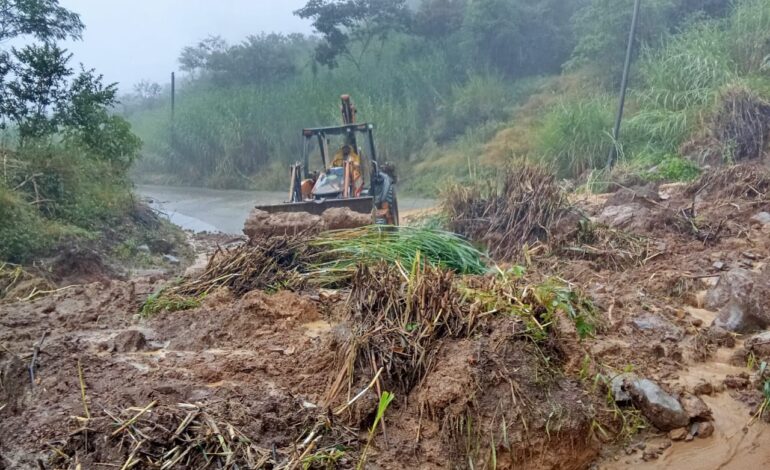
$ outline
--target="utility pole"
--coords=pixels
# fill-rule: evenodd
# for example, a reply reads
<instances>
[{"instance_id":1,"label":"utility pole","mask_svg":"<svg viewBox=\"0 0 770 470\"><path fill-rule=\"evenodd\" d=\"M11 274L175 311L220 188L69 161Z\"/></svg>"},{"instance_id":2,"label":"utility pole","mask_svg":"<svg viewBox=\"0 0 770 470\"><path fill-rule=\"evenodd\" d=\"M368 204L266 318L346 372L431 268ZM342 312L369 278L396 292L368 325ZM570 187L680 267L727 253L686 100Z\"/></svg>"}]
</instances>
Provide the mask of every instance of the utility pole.
<instances>
[{"instance_id":1,"label":"utility pole","mask_svg":"<svg viewBox=\"0 0 770 470\"><path fill-rule=\"evenodd\" d=\"M171 129L170 127L171 137L170 135L172 149L174 148L175 140L175 96L176 92L175 79L175 74L173 71L171 74Z\"/></svg>"},{"instance_id":2,"label":"utility pole","mask_svg":"<svg viewBox=\"0 0 770 470\"><path fill-rule=\"evenodd\" d=\"M641 0L635 0L631 28L630 30L621 84L620 101L615 123L613 134L613 144L609 154L607 166L611 169L615 164L617 157L617 145L620 134L621 124L623 116L627 91L629 74L639 14Z\"/></svg>"}]
</instances>

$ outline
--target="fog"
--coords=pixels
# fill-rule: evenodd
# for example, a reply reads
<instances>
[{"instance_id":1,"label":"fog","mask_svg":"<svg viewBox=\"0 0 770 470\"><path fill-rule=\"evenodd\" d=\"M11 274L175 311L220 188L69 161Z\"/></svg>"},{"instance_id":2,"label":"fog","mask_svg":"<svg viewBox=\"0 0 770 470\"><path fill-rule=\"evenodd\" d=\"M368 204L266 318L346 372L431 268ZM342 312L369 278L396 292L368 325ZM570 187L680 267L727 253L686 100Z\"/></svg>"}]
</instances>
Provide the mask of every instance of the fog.
<instances>
[{"instance_id":1,"label":"fog","mask_svg":"<svg viewBox=\"0 0 770 470\"><path fill-rule=\"evenodd\" d=\"M309 23L294 16L292 12L305 4L306 0L61 0L61 5L80 14L86 26L82 41L63 43L74 55L74 63L82 62L86 67L93 68L104 75L107 81L120 83L121 91L130 91L133 84L144 79L159 82L167 81L170 73L177 68L177 58L182 48L210 35L219 35L231 42L236 42L248 35L263 32L295 32L310 33L312 29Z\"/></svg>"}]
</instances>

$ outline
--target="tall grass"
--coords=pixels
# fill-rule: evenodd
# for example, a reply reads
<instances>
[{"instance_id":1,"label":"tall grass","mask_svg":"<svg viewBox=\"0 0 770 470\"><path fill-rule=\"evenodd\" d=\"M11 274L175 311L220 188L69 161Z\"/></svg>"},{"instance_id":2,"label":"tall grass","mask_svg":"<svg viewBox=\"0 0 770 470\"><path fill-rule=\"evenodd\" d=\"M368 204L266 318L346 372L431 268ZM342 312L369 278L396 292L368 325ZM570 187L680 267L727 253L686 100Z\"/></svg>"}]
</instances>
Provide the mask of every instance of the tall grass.
<instances>
[{"instance_id":1,"label":"tall grass","mask_svg":"<svg viewBox=\"0 0 770 470\"><path fill-rule=\"evenodd\" d=\"M606 161L610 150L614 144L611 135L613 120L613 110L611 98L605 95L597 95L592 97L561 102L549 111L543 119L536 146L539 155L556 169L558 175L562 177L577 177L592 169L602 166Z\"/></svg>"},{"instance_id":2,"label":"tall grass","mask_svg":"<svg viewBox=\"0 0 770 470\"><path fill-rule=\"evenodd\" d=\"M765 0L743 0L735 3L732 15L722 19L703 19L689 23L683 30L665 37L658 46L644 48L635 64L625 122L618 148L634 172L641 171L643 176L655 179L691 179L699 173L694 165L678 156L684 143L702 138L718 110L720 97L731 87L749 88L757 91L760 96L770 94L770 77L766 76L766 63L770 58L770 3ZM613 143L609 136L615 100L599 94L593 97L568 99L545 114L539 133L536 156L552 163L561 176L576 177L591 169L601 168ZM654 167L656 172L646 172Z\"/></svg>"}]
</instances>

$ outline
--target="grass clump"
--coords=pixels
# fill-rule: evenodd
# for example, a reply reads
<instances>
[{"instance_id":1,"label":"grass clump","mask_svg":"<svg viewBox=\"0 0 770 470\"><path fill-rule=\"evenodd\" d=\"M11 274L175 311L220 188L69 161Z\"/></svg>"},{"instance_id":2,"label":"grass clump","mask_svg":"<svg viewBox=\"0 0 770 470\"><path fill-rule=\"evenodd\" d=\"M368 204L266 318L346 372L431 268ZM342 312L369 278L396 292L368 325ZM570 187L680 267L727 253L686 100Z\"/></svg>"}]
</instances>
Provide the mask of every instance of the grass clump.
<instances>
[{"instance_id":1,"label":"grass clump","mask_svg":"<svg viewBox=\"0 0 770 470\"><path fill-rule=\"evenodd\" d=\"M148 317L163 312L174 312L188 310L197 308L201 305L202 295L198 298L186 297L168 293L162 290L151 295L142 306L140 313L142 317Z\"/></svg>"},{"instance_id":2,"label":"grass clump","mask_svg":"<svg viewBox=\"0 0 770 470\"><path fill-rule=\"evenodd\" d=\"M337 282L353 275L360 264L373 265L382 262L390 264L412 265L416 262L454 271L460 274L484 274L487 270L486 255L455 234L433 228L370 226L348 230L327 232L310 241L310 246L317 250L316 260L307 273L316 283L324 284Z\"/></svg>"},{"instance_id":3,"label":"grass clump","mask_svg":"<svg viewBox=\"0 0 770 470\"><path fill-rule=\"evenodd\" d=\"M450 230L487 246L494 259L515 260L519 258L526 245L549 239L551 226L560 218L567 205L566 197L551 173L541 167L521 162L504 174L501 180L485 182L479 181L472 185L451 187L442 194L442 205Z\"/></svg>"},{"instance_id":4,"label":"grass clump","mask_svg":"<svg viewBox=\"0 0 770 470\"><path fill-rule=\"evenodd\" d=\"M611 134L613 123L613 105L609 96L598 95L587 98L561 102L545 115L537 138L536 153L555 168L559 177L579 177L589 170L603 166L606 162L610 151L614 144Z\"/></svg>"}]
</instances>

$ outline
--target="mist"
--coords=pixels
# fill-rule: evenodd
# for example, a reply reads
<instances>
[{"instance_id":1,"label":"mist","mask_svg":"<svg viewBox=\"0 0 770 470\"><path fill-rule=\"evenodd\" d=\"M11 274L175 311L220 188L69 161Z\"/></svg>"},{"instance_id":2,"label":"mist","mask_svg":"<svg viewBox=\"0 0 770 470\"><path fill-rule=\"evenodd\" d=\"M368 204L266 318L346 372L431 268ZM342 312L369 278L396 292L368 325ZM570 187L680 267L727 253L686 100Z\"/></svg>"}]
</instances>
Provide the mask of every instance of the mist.
<instances>
[{"instance_id":1,"label":"mist","mask_svg":"<svg viewBox=\"0 0 770 470\"><path fill-rule=\"evenodd\" d=\"M86 27L82 41L69 41L62 43L73 55L74 64L81 62L88 68L95 68L109 82L119 82L121 91L128 92L134 84L142 80L147 80L161 83L167 81L170 73L178 68L177 59L182 48L211 35L219 35L229 42L236 42L251 34L266 32L297 33L312 33L310 23L295 16L291 13L305 4L304 0L224 0L220 1L200 0L62 0L61 5L79 14Z\"/></svg>"}]
</instances>

